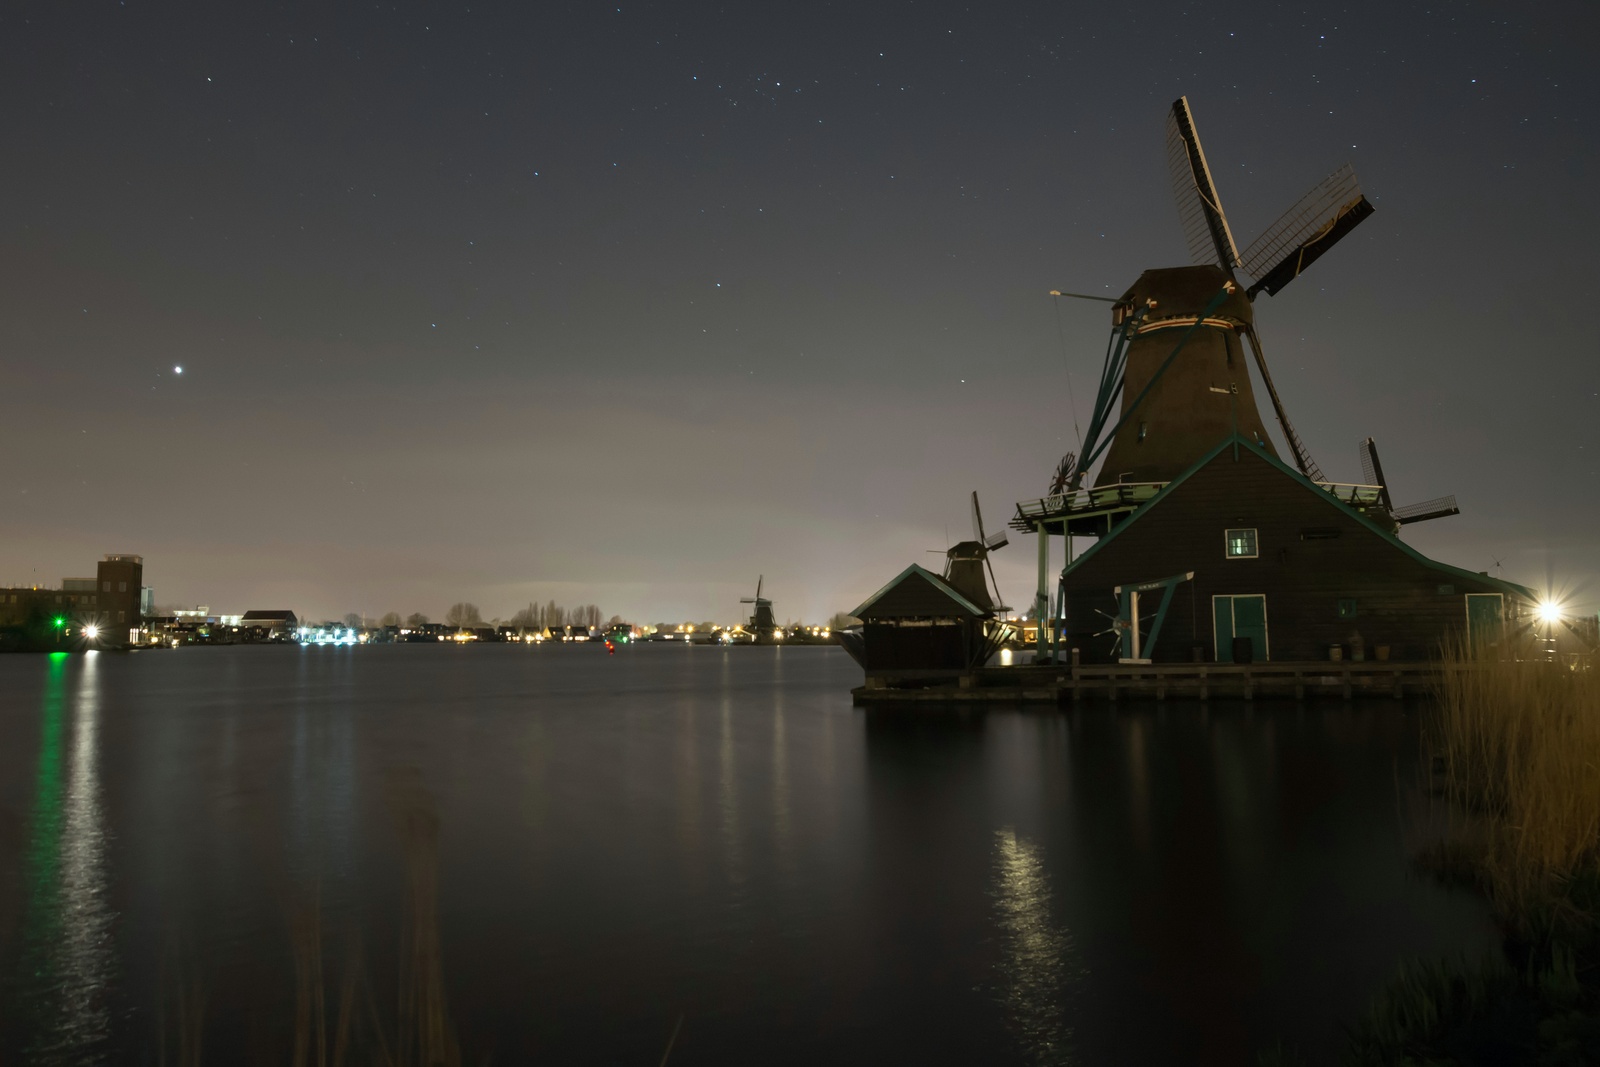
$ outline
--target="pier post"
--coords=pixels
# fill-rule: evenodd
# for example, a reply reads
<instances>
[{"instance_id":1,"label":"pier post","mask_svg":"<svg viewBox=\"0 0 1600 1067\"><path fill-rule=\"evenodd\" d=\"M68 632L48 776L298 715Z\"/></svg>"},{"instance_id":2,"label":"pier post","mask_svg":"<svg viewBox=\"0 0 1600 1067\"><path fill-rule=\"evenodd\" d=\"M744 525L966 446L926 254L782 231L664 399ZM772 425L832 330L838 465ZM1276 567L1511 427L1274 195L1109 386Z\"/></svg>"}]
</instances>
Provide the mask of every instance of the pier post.
<instances>
[{"instance_id":1,"label":"pier post","mask_svg":"<svg viewBox=\"0 0 1600 1067\"><path fill-rule=\"evenodd\" d=\"M1048 561L1048 528L1042 520L1036 527L1038 542L1038 564L1037 587L1035 601L1035 611L1037 623L1036 660L1042 660L1045 654L1046 644L1046 630L1049 620Z\"/></svg>"}]
</instances>

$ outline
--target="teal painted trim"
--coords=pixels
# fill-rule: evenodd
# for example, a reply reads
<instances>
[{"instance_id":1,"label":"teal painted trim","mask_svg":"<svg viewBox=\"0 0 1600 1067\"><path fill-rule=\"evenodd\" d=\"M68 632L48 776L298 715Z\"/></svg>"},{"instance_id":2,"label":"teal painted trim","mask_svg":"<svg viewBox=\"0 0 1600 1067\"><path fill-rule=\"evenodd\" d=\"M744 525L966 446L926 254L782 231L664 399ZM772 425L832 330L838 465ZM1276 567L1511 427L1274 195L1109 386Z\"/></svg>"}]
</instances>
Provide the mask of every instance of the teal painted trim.
<instances>
[{"instance_id":1,"label":"teal painted trim","mask_svg":"<svg viewBox=\"0 0 1600 1067\"><path fill-rule=\"evenodd\" d=\"M912 564L878 590L850 614L855 617L864 619L862 612L868 609L894 587L915 571L978 618L988 613L972 603L947 584L943 579L917 564Z\"/></svg>"},{"instance_id":2,"label":"teal painted trim","mask_svg":"<svg viewBox=\"0 0 1600 1067\"><path fill-rule=\"evenodd\" d=\"M1270 453L1237 433L1219 443L1207 454L1180 474L1128 518L1063 570L1063 577L1093 557L1125 529L1137 522L1195 473L1209 464L1228 448L1242 445L1325 502L1348 516L1419 563L1433 570L1500 589L1504 593L1536 603L1540 598L1533 590L1504 580L1473 572L1431 559L1378 525Z\"/></svg>"},{"instance_id":3,"label":"teal painted trim","mask_svg":"<svg viewBox=\"0 0 1600 1067\"><path fill-rule=\"evenodd\" d=\"M1080 469L1087 469L1111 443L1121 429L1138 410L1143 401L1154 388L1188 342L1202 327L1220 329L1206 326L1206 321L1217 308L1223 303L1237 286L1230 280L1205 307L1194 323L1187 327L1175 346L1142 390L1126 408L1121 417L1104 439L1087 458L1080 460Z\"/></svg>"}]
</instances>

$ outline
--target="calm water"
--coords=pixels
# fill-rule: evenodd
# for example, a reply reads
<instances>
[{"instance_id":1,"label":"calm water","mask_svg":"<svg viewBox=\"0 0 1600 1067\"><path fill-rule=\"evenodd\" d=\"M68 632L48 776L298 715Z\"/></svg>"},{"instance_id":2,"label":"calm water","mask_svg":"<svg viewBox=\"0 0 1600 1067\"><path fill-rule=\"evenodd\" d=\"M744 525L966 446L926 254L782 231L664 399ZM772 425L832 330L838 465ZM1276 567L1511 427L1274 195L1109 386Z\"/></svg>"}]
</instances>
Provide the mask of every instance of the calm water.
<instances>
[{"instance_id":1,"label":"calm water","mask_svg":"<svg viewBox=\"0 0 1600 1067\"><path fill-rule=\"evenodd\" d=\"M468 1062L657 1064L671 1041L670 1063L1244 1063L1281 1036L1323 1060L1402 954L1483 953L1494 940L1480 907L1411 873L1407 852L1419 838L1414 716L1393 704L986 714L922 717L853 710L847 693L860 672L838 649L556 648L398 646L350 649L224 648L116 656L0 658L0 1062L177 1062L186 1041L202 1040L206 1062L289 1062L298 993L323 985L328 1045L344 1003L367 1035L404 1032L407 1018L446 1018Z\"/></svg>"}]
</instances>

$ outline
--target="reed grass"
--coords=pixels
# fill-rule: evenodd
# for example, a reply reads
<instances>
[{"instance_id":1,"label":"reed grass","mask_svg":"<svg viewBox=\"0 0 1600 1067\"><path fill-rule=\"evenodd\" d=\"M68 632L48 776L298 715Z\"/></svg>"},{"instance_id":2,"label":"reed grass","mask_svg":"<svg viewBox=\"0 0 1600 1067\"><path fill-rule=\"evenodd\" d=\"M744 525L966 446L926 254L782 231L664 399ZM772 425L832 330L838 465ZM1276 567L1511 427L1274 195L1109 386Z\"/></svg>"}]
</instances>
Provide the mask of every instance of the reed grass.
<instances>
[{"instance_id":1,"label":"reed grass","mask_svg":"<svg viewBox=\"0 0 1600 1067\"><path fill-rule=\"evenodd\" d=\"M294 1067L461 1067L464 1058L448 1007L438 917L438 849L440 826L433 798L414 769L391 772L385 793L402 848L405 877L405 907L398 936L398 965L387 981L366 966L359 938L348 930L341 953L338 932L327 929L318 886L286 899L292 965L291 990L270 980L248 991L253 1009L272 1020L268 1027L281 1038L253 1050L256 1062L288 1062ZM158 1003L156 1063L176 1067L194 1067L218 1060L205 1054L206 1029L218 1025L212 1011L215 999L191 953L174 951L175 965L162 978L163 993ZM389 993L377 991L392 981L392 1004L386 1008ZM278 993L292 991L292 1000L280 1001ZM291 1018L279 1021L280 1006Z\"/></svg>"},{"instance_id":2,"label":"reed grass","mask_svg":"<svg viewBox=\"0 0 1600 1067\"><path fill-rule=\"evenodd\" d=\"M1600 877L1600 672L1532 659L1496 660L1459 647L1447 651L1436 707L1426 725L1426 737L1435 756L1440 787L1452 806L1452 831L1436 858L1442 870L1471 878L1491 901L1500 920L1522 935L1532 935L1540 925L1554 924L1554 931L1591 931L1600 920L1594 888Z\"/></svg>"},{"instance_id":3,"label":"reed grass","mask_svg":"<svg viewBox=\"0 0 1600 1067\"><path fill-rule=\"evenodd\" d=\"M1401 967L1351 1034L1344 1061L1349 1064L1533 1064L1551 1067L1600 1063L1600 671L1546 660L1535 647L1506 650L1503 657L1459 646L1445 650L1435 705L1425 720L1424 737L1436 788L1448 804L1449 820L1444 842L1424 852L1423 861L1445 879L1470 884L1485 896L1504 934L1504 954L1481 962L1413 961Z\"/></svg>"}]
</instances>

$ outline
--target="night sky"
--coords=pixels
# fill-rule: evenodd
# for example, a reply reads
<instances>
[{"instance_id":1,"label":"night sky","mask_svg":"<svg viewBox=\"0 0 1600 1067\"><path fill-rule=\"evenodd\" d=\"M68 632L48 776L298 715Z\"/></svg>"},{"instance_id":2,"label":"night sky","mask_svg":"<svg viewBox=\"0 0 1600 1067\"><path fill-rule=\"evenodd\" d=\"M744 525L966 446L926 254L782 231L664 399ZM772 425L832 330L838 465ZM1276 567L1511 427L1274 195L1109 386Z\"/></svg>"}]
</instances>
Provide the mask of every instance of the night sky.
<instances>
[{"instance_id":1,"label":"night sky","mask_svg":"<svg viewBox=\"0 0 1600 1067\"><path fill-rule=\"evenodd\" d=\"M436 618L461 598L504 617L533 599L593 603L637 621L736 618L761 573L780 617L821 621L967 531L967 493L979 490L993 527L1042 491L1088 408L1110 325L1106 305L1050 299L1049 288L1120 294L1144 268L1189 263L1166 171L1163 129L1170 101L1186 93L1241 247L1339 163L1352 162L1378 212L1279 296L1257 301L1256 320L1287 411L1330 479L1361 481L1357 441L1375 436L1398 504L1455 492L1463 514L1407 528L1405 539L1444 561L1600 602L1600 357L1593 317L1600 171L1594 4L766 4L180 5L15 1L0 12L0 362L6 389L0 425L0 584L55 584L110 552L140 552L160 605L293 609L313 617L420 610ZM1028 603L1032 538L1019 538L994 560L1009 603Z\"/></svg>"}]
</instances>

